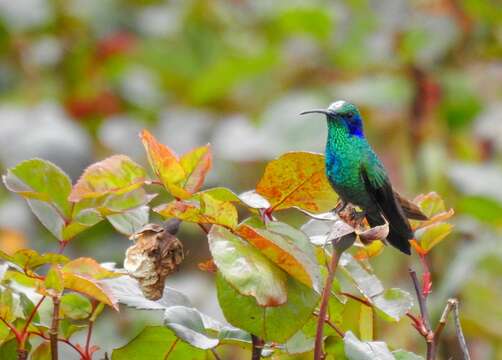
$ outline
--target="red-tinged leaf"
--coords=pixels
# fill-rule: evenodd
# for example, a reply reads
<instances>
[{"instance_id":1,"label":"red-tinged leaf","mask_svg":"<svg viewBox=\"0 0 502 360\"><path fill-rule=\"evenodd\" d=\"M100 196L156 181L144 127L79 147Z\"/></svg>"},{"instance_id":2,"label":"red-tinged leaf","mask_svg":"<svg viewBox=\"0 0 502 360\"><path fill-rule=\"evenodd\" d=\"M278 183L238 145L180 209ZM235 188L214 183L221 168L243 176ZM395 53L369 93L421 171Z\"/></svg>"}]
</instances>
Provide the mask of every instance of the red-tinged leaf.
<instances>
[{"instance_id":1,"label":"red-tinged leaf","mask_svg":"<svg viewBox=\"0 0 502 360\"><path fill-rule=\"evenodd\" d=\"M134 190L140 187L146 181L146 174L143 168L128 157L124 155L115 155L96 163L88 167L74 186L69 198L70 201L77 202L83 199L90 198L97 198L109 194L121 195Z\"/></svg>"},{"instance_id":2,"label":"red-tinged leaf","mask_svg":"<svg viewBox=\"0 0 502 360\"><path fill-rule=\"evenodd\" d=\"M257 186L257 193L266 198L271 203L271 210L277 210L295 207L318 213L327 211L335 207L338 199L337 195L332 189L325 175L324 155L305 152L291 152L285 154L269 163L266 168L263 176Z\"/></svg>"},{"instance_id":3,"label":"red-tinged leaf","mask_svg":"<svg viewBox=\"0 0 502 360\"><path fill-rule=\"evenodd\" d=\"M423 228L419 230L415 233L415 236L420 245L421 248L427 253L435 246L445 239L449 235L453 229L453 225L446 223L436 223Z\"/></svg>"},{"instance_id":4,"label":"red-tinged leaf","mask_svg":"<svg viewBox=\"0 0 502 360\"><path fill-rule=\"evenodd\" d=\"M190 193L183 189L182 185L186 178L186 173L176 153L167 146L158 142L156 138L151 133L146 130L144 130L139 134L145 148L151 166L157 176L174 197L185 199L190 197Z\"/></svg>"},{"instance_id":5,"label":"red-tinged leaf","mask_svg":"<svg viewBox=\"0 0 502 360\"><path fill-rule=\"evenodd\" d=\"M415 239L411 240L410 241L410 242L412 246L418 254L422 255L426 255L427 253L420 245Z\"/></svg>"},{"instance_id":6,"label":"red-tinged leaf","mask_svg":"<svg viewBox=\"0 0 502 360\"><path fill-rule=\"evenodd\" d=\"M118 311L118 307L116 299L104 288L95 280L90 278L79 275L69 272L62 272L64 283L64 288L72 290L90 297L110 306Z\"/></svg>"},{"instance_id":7,"label":"red-tinged leaf","mask_svg":"<svg viewBox=\"0 0 502 360\"><path fill-rule=\"evenodd\" d=\"M198 223L202 223L217 224L232 228L237 227L238 215L237 210L231 202L220 201L207 194L201 193L199 199L201 200L185 201L180 201L176 200L164 205L155 208L154 211L167 218L174 217L186 221Z\"/></svg>"},{"instance_id":8,"label":"red-tinged leaf","mask_svg":"<svg viewBox=\"0 0 502 360\"><path fill-rule=\"evenodd\" d=\"M322 290L322 281L319 269L319 265L316 258L313 247L310 243L309 238L302 232L284 223L278 222L271 222L265 226L258 218L250 218L239 226L236 231L240 236L247 240L263 253L269 259L276 264L293 277L318 292Z\"/></svg>"},{"instance_id":9,"label":"red-tinged leaf","mask_svg":"<svg viewBox=\"0 0 502 360\"><path fill-rule=\"evenodd\" d=\"M424 228L431 225L445 221L452 217L455 213L454 209L449 209L448 211L444 211L436 214L430 218L426 221L419 222L413 221L412 223L412 227L414 231Z\"/></svg>"},{"instance_id":10,"label":"red-tinged leaf","mask_svg":"<svg viewBox=\"0 0 502 360\"><path fill-rule=\"evenodd\" d=\"M212 256L215 263L222 275L240 294L254 297L258 305L267 307L280 305L286 303L287 299L287 293L286 286L287 278L285 273L276 266L253 246L239 237L233 234L223 227L214 225L208 235L209 245Z\"/></svg>"},{"instance_id":11,"label":"red-tinged leaf","mask_svg":"<svg viewBox=\"0 0 502 360\"><path fill-rule=\"evenodd\" d=\"M181 165L186 175L186 179L183 186L185 190L192 194L198 191L202 186L206 176L212 165L212 154L210 144L196 148L183 155L180 160Z\"/></svg>"},{"instance_id":12,"label":"red-tinged leaf","mask_svg":"<svg viewBox=\"0 0 502 360\"><path fill-rule=\"evenodd\" d=\"M65 272L69 272L90 277L97 280L122 276L122 274L116 273L108 270L103 267L94 259L90 258L81 257L66 263L62 269Z\"/></svg>"}]
</instances>

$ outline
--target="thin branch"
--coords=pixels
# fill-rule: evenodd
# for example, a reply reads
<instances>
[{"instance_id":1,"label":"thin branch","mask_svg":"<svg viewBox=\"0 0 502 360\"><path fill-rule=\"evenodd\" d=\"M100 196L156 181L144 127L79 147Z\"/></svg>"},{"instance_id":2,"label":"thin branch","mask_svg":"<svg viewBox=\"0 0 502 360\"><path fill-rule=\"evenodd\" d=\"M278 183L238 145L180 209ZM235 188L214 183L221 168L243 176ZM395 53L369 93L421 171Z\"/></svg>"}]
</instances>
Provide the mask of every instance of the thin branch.
<instances>
[{"instance_id":1,"label":"thin branch","mask_svg":"<svg viewBox=\"0 0 502 360\"><path fill-rule=\"evenodd\" d=\"M416 294L419 305L421 316L424 322L424 324L427 330L430 331L431 329L428 312L427 307L426 300L421 290L420 289L420 285L415 271L410 268L409 271L410 276L412 279Z\"/></svg>"},{"instance_id":2,"label":"thin branch","mask_svg":"<svg viewBox=\"0 0 502 360\"><path fill-rule=\"evenodd\" d=\"M373 305L372 303L365 299L352 294L344 292L340 292L340 294L348 297L365 305L371 307L373 307Z\"/></svg>"},{"instance_id":3,"label":"thin branch","mask_svg":"<svg viewBox=\"0 0 502 360\"><path fill-rule=\"evenodd\" d=\"M446 306L445 307L442 314L437 326L434 332L434 340L437 345L439 343L439 339L445 326L446 326L447 320L450 313L453 309L454 305L457 301L456 299L449 299Z\"/></svg>"},{"instance_id":4,"label":"thin branch","mask_svg":"<svg viewBox=\"0 0 502 360\"><path fill-rule=\"evenodd\" d=\"M332 239L333 251L330 265L328 269L328 274L321 298L321 303L319 311L319 318L317 324L314 353L314 360L321 360L323 356L323 345L324 341L323 336L323 331L324 325L326 318L329 298L331 294L331 290L334 277L338 264L341 254L336 249L336 243L338 239Z\"/></svg>"},{"instance_id":5,"label":"thin branch","mask_svg":"<svg viewBox=\"0 0 502 360\"><path fill-rule=\"evenodd\" d=\"M343 339L345 337L345 333L335 324L329 319L325 319L325 321L330 327L334 329L337 334Z\"/></svg>"},{"instance_id":6,"label":"thin branch","mask_svg":"<svg viewBox=\"0 0 502 360\"><path fill-rule=\"evenodd\" d=\"M37 312L43 301L45 300L46 296L42 296L40 300L37 303L30 314L21 332L21 334L25 334L29 326Z\"/></svg>"},{"instance_id":7,"label":"thin branch","mask_svg":"<svg viewBox=\"0 0 502 360\"><path fill-rule=\"evenodd\" d=\"M426 360L434 360L435 350L434 338L434 334L431 330L430 322L427 307L426 298L422 291L421 291L419 282L415 271L410 268L409 271L410 276L413 282L417 298L419 305L421 316L422 321L426 331L424 338L425 338L427 347L427 351Z\"/></svg>"},{"instance_id":8,"label":"thin branch","mask_svg":"<svg viewBox=\"0 0 502 360\"><path fill-rule=\"evenodd\" d=\"M21 340L21 335L17 329L11 324L4 319L5 318L0 317L0 321L2 321L13 333L16 338L16 339L19 343Z\"/></svg>"},{"instance_id":9,"label":"thin branch","mask_svg":"<svg viewBox=\"0 0 502 360\"><path fill-rule=\"evenodd\" d=\"M87 332L85 348L85 353L88 358L90 358L89 354L90 342L92 335L94 321L89 321L88 328L88 332Z\"/></svg>"},{"instance_id":10,"label":"thin branch","mask_svg":"<svg viewBox=\"0 0 502 360\"><path fill-rule=\"evenodd\" d=\"M211 351L213 355L216 360L221 360L220 356L219 356L215 350L216 349L211 349Z\"/></svg>"},{"instance_id":11,"label":"thin branch","mask_svg":"<svg viewBox=\"0 0 502 360\"><path fill-rule=\"evenodd\" d=\"M464 360L470 360L470 356L469 352L463 332L460 321L459 310L459 305L457 300L455 299L453 306L454 311L453 312L457 338L459 342L459 344L463 354Z\"/></svg>"},{"instance_id":12,"label":"thin branch","mask_svg":"<svg viewBox=\"0 0 502 360\"><path fill-rule=\"evenodd\" d=\"M264 344L264 340L258 337L259 336L251 335L252 339L252 355L251 359L254 360L260 360Z\"/></svg>"},{"instance_id":13,"label":"thin branch","mask_svg":"<svg viewBox=\"0 0 502 360\"><path fill-rule=\"evenodd\" d=\"M78 353L82 359L86 359L85 354L76 346L67 339L61 338L56 339L60 342L62 342L73 348L74 350L78 352ZM37 332L29 332L29 335L35 335L40 337L46 340L49 340L49 337L45 336L43 333Z\"/></svg>"},{"instance_id":14,"label":"thin branch","mask_svg":"<svg viewBox=\"0 0 502 360\"><path fill-rule=\"evenodd\" d=\"M52 321L51 326L49 330L50 343L51 355L51 360L58 360L58 340L59 320L60 298L56 296L52 298L53 302L53 308Z\"/></svg>"}]
</instances>

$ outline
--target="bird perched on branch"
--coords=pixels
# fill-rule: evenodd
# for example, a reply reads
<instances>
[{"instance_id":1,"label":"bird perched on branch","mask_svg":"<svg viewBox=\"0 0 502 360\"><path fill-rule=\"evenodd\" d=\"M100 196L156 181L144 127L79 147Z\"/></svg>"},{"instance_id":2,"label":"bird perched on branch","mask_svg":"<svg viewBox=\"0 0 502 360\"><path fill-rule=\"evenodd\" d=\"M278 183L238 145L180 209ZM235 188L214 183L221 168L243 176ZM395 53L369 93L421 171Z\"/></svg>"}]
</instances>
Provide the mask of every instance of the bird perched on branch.
<instances>
[{"instance_id":1,"label":"bird perched on branch","mask_svg":"<svg viewBox=\"0 0 502 360\"><path fill-rule=\"evenodd\" d=\"M393 189L386 170L364 135L362 118L356 106L345 101L336 101L325 110L311 110L302 112L301 115L313 113L321 113L327 115L328 133L325 155L326 174L332 187L340 195L341 202L335 211L340 211L349 203L356 205L362 209L370 226L384 225L387 220L389 225L388 242L405 254L411 254L409 241L415 236L407 219L426 220L427 218L418 207L398 194Z\"/></svg>"}]
</instances>

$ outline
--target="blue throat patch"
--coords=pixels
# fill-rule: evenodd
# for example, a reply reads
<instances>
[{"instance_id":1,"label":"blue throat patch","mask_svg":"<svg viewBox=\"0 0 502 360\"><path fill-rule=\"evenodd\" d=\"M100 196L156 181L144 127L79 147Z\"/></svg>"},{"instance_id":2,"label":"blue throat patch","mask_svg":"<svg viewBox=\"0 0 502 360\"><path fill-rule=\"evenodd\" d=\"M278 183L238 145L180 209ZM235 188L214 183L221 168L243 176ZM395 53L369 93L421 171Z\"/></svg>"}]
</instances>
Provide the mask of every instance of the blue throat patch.
<instances>
[{"instance_id":1,"label":"blue throat patch","mask_svg":"<svg viewBox=\"0 0 502 360\"><path fill-rule=\"evenodd\" d=\"M351 120L344 120L347 125L349 132L350 135L359 137L360 138L364 138L364 136L362 126L362 121L360 117L355 118L357 119Z\"/></svg>"}]
</instances>

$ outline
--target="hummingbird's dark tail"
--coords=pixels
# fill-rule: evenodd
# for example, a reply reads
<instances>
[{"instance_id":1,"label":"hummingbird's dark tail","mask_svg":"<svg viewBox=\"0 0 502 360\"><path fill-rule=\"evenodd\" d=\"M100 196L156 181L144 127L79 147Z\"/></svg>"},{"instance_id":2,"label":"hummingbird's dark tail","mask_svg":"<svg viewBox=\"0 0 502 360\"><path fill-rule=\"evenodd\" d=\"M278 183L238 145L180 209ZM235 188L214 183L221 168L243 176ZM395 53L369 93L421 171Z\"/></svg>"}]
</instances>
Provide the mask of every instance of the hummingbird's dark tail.
<instances>
[{"instance_id":1,"label":"hummingbird's dark tail","mask_svg":"<svg viewBox=\"0 0 502 360\"><path fill-rule=\"evenodd\" d=\"M402 252L408 255L411 255L411 245L409 240L413 239L414 235L412 230L407 221L404 227L402 223L404 221L400 218L398 222L401 226L397 226L393 219L388 219L389 227L389 233L387 237L387 241L393 246L398 249ZM366 215L369 225L372 227L385 224L385 220L379 212L371 212Z\"/></svg>"}]
</instances>

